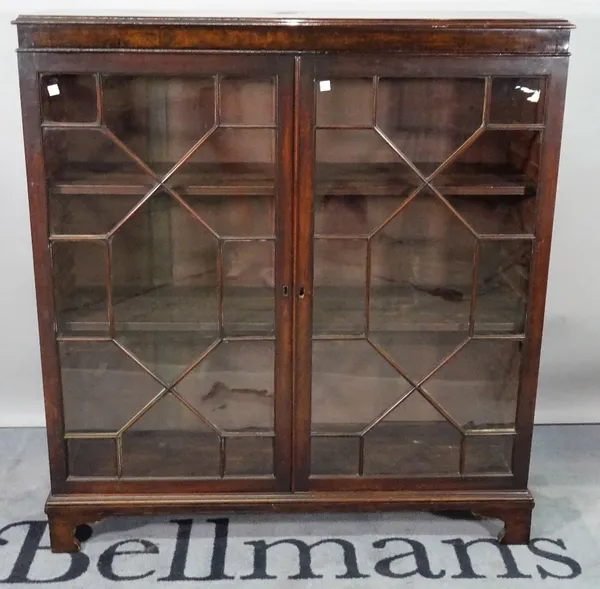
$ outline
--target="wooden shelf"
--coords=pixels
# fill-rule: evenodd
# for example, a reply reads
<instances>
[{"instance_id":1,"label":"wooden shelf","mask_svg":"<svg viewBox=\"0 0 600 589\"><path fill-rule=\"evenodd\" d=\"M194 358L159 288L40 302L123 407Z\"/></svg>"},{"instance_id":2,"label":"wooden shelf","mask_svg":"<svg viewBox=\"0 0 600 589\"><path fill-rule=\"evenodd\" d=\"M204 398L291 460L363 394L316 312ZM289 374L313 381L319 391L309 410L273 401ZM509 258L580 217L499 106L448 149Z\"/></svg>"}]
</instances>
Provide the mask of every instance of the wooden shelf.
<instances>
[{"instance_id":1,"label":"wooden shelf","mask_svg":"<svg viewBox=\"0 0 600 589\"><path fill-rule=\"evenodd\" d=\"M388 164L327 164L318 166L316 179L317 193L335 196L348 194L370 196L390 196L406 192L407 188L418 187L421 181L415 173L408 169L406 165ZM445 195L478 196L482 195L513 196L524 196L527 192L527 181L526 176L507 166L495 166L476 164L467 164L463 165L451 165L449 171L442 172L431 183ZM416 167L420 170L430 168L430 164L422 165L417 162Z\"/></svg>"},{"instance_id":2,"label":"wooden shelf","mask_svg":"<svg viewBox=\"0 0 600 589\"><path fill-rule=\"evenodd\" d=\"M197 197L208 196L272 196L275 190L275 180L268 166L239 164L211 165L187 164L166 183L185 196ZM353 195L376 196L396 196L419 185L420 179L404 165L390 164L326 164L318 166L316 178L316 191L318 195L336 196ZM52 193L66 195L145 195L156 181L134 164L126 166L100 167L95 165L87 167L71 165L50 177L50 188ZM524 196L527 192L527 178L509 167L478 165L451 166L451 170L436 177L433 183L444 195L481 196ZM169 165L158 165L153 168L159 178L168 171Z\"/></svg>"},{"instance_id":3,"label":"wooden shelf","mask_svg":"<svg viewBox=\"0 0 600 589\"><path fill-rule=\"evenodd\" d=\"M199 165L187 164L166 182L183 196L254 195L274 195L274 177L269 173L269 166L236 164L218 165ZM87 167L70 165L56 173L50 180L51 191L55 194L76 195L135 195L144 196L155 183L155 179L134 164L107 167L99 166ZM165 164L151 166L158 178L163 177L172 166Z\"/></svg>"},{"instance_id":4,"label":"wooden shelf","mask_svg":"<svg viewBox=\"0 0 600 589\"><path fill-rule=\"evenodd\" d=\"M195 331L213 334L217 332L216 305L216 290L209 288L169 287L114 301L115 317L120 331ZM460 301L449 301L409 287L399 288L380 287L371 289L371 325L374 330L409 332L430 331L466 331L469 319L470 297L466 296ZM314 298L313 323L315 336L359 334L362 330L365 306L364 289L343 287L317 287ZM224 317L225 331L231 335L272 335L274 327L274 305L273 292L270 288L248 287L227 288L224 303ZM516 323L519 303L513 291L507 286L484 295L477 303L477 332L505 334L519 332ZM60 334L108 334L107 309L105 304L83 306L61 313ZM177 309L177 317L173 317L173 309ZM90 301L99 298L83 297Z\"/></svg>"}]
</instances>

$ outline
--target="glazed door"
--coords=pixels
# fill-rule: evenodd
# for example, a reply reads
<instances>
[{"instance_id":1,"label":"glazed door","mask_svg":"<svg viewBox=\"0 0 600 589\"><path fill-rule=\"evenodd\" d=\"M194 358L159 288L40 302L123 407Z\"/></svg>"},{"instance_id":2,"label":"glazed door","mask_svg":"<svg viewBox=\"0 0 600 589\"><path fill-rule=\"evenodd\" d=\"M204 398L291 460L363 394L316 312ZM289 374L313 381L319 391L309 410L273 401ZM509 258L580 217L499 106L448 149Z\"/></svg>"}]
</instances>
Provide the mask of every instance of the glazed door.
<instances>
[{"instance_id":1,"label":"glazed door","mask_svg":"<svg viewBox=\"0 0 600 589\"><path fill-rule=\"evenodd\" d=\"M548 61L488 59L365 57L322 57L304 61L301 83L300 128L305 130L300 147L299 309L296 441L296 489L393 489L467 485L472 488L513 484L513 452L519 432L517 422L522 371L526 369L527 313L546 92Z\"/></svg>"},{"instance_id":2,"label":"glazed door","mask_svg":"<svg viewBox=\"0 0 600 589\"><path fill-rule=\"evenodd\" d=\"M269 490L289 488L290 457L290 372L291 196L293 61L275 56L109 55L46 56L38 58L42 146L45 160L48 229L55 314L56 361L64 429L63 452L68 489L85 491L91 479L96 489Z\"/></svg>"}]
</instances>

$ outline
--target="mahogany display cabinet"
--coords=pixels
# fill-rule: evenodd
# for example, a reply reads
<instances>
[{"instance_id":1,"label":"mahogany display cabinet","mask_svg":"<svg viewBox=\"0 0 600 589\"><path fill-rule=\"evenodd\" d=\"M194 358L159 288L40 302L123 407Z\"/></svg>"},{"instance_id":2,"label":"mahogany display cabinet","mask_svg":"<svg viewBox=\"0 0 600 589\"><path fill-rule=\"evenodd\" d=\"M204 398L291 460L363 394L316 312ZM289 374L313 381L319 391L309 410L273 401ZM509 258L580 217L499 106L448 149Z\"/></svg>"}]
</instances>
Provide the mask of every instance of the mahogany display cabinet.
<instances>
[{"instance_id":1,"label":"mahogany display cabinet","mask_svg":"<svg viewBox=\"0 0 600 589\"><path fill-rule=\"evenodd\" d=\"M110 515L191 512L389 510L465 511L504 520L503 542L528 542L533 501L527 487L571 27L561 20L374 20L103 18L23 16L18 19L20 79L52 488L46 507L54 551L77 551L76 527Z\"/></svg>"}]
</instances>

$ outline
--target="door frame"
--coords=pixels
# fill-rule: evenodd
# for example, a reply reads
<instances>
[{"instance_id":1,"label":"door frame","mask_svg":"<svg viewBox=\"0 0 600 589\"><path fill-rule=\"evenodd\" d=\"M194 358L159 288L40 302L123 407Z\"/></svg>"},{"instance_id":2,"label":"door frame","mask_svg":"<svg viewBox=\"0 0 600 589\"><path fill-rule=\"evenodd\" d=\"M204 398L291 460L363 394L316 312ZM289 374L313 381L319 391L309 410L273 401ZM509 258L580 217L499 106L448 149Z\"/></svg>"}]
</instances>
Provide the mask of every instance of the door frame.
<instances>
[{"instance_id":1,"label":"door frame","mask_svg":"<svg viewBox=\"0 0 600 589\"><path fill-rule=\"evenodd\" d=\"M294 466L292 489L296 491L374 491L411 490L527 488L535 404L537 388L556 185L568 61L567 57L483 56L415 56L330 54L326 55L303 55L296 63L296 104L295 109L297 136L296 181L296 234L294 336ZM319 79L366 76L427 78L474 77L546 77L546 120L540 132L542 137L535 222L536 229L531 263L524 343L515 424L516 433L513 448L512 475L470 475L423 477L311 476L311 422L313 247L314 174L315 168L316 84ZM494 125L500 129L509 125ZM298 291L303 287L303 297Z\"/></svg>"},{"instance_id":2,"label":"door frame","mask_svg":"<svg viewBox=\"0 0 600 589\"><path fill-rule=\"evenodd\" d=\"M233 52L190 52L186 53L142 51L133 53L105 52L26 51L18 54L30 211L35 280L41 350L42 370L50 461L51 490L54 495L73 493L197 493L289 491L291 482L292 406L292 317L293 297L289 296L293 278L293 128L294 78L293 57L281 54L241 54ZM55 333L55 314L51 254L49 245L48 192L44 164L40 87L40 75L45 73L150 75L159 76L229 75L267 77L276 75L276 185L275 320L275 395L273 477L120 479L100 477L69 477L62 400L60 364Z\"/></svg>"}]
</instances>

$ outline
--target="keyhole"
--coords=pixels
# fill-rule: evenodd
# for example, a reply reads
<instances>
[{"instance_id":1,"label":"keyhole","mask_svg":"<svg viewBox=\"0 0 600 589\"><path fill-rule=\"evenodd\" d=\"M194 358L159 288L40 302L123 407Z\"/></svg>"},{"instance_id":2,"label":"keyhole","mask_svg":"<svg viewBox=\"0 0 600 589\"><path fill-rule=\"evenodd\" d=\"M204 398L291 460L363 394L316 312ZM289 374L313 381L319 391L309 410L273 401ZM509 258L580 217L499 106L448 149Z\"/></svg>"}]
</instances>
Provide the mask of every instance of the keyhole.
<instances>
[{"instance_id":1,"label":"keyhole","mask_svg":"<svg viewBox=\"0 0 600 589\"><path fill-rule=\"evenodd\" d=\"M299 289L298 295L300 299L303 299L305 295L305 290L303 286L302 285Z\"/></svg>"},{"instance_id":2,"label":"keyhole","mask_svg":"<svg viewBox=\"0 0 600 589\"><path fill-rule=\"evenodd\" d=\"M288 286L286 285L284 285L282 289L282 293L284 297L287 297L288 295Z\"/></svg>"}]
</instances>

